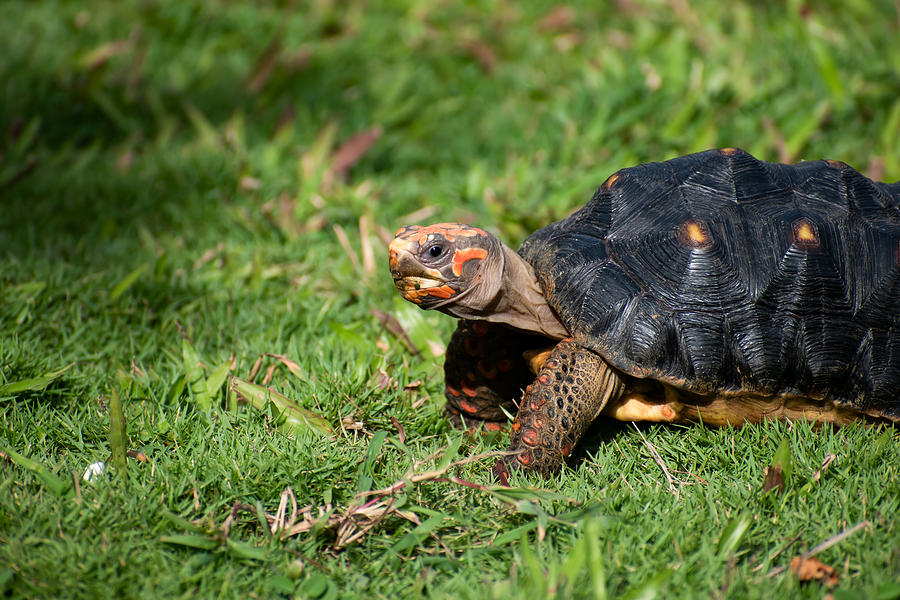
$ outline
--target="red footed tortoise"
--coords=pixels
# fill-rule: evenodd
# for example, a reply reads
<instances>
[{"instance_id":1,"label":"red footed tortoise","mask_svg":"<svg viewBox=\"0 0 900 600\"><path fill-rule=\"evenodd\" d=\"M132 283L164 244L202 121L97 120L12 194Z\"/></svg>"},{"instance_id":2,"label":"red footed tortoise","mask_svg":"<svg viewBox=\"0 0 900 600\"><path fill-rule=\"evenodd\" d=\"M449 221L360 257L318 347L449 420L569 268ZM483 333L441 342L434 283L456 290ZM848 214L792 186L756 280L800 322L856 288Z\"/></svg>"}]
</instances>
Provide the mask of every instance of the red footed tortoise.
<instances>
[{"instance_id":1,"label":"red footed tortoise","mask_svg":"<svg viewBox=\"0 0 900 600\"><path fill-rule=\"evenodd\" d=\"M494 468L504 483L511 467L547 474L557 472L586 429L600 415L626 420L739 425L771 417L840 424L855 420L900 422L900 183L876 183L837 160L788 165L763 162L738 149L721 149L624 169L608 178L583 209L532 234L516 253L484 230L457 223L402 227L390 245L390 270L402 297L426 309L435 309L462 319L448 346L445 365L447 410L452 419L495 427L513 413L510 456Z\"/></svg>"}]
</instances>

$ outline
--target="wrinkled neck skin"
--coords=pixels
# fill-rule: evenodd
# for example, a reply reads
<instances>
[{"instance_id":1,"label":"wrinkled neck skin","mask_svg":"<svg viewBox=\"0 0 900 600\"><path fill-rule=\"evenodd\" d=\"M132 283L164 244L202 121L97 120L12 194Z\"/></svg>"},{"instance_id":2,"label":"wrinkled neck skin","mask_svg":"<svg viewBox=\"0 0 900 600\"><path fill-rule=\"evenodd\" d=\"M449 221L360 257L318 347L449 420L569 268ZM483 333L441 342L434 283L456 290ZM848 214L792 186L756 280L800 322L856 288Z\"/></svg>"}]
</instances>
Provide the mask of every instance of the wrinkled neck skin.
<instances>
[{"instance_id":1,"label":"wrinkled neck skin","mask_svg":"<svg viewBox=\"0 0 900 600\"><path fill-rule=\"evenodd\" d=\"M482 268L478 280L465 292L465 296L440 308L443 312L459 318L482 320L506 324L517 329L537 333L556 340L563 339L571 335L546 301L531 266L515 252L501 243L501 252L493 253Z\"/></svg>"}]
</instances>

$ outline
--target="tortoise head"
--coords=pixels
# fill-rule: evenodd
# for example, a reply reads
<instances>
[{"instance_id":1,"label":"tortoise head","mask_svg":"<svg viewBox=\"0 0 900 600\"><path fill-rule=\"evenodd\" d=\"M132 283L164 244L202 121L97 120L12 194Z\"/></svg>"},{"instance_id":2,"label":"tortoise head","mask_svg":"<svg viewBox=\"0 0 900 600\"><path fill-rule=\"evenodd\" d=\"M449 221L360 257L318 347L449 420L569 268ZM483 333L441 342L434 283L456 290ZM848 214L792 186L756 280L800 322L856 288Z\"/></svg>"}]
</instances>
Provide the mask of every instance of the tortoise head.
<instances>
[{"instance_id":1,"label":"tortoise head","mask_svg":"<svg viewBox=\"0 0 900 600\"><path fill-rule=\"evenodd\" d=\"M454 314L453 305L480 310L495 296L503 273L503 255L501 242L494 236L478 228L459 223L443 223L427 226L405 226L399 229L389 247L390 270L395 284L403 297L425 309L443 308L444 312Z\"/></svg>"}]
</instances>

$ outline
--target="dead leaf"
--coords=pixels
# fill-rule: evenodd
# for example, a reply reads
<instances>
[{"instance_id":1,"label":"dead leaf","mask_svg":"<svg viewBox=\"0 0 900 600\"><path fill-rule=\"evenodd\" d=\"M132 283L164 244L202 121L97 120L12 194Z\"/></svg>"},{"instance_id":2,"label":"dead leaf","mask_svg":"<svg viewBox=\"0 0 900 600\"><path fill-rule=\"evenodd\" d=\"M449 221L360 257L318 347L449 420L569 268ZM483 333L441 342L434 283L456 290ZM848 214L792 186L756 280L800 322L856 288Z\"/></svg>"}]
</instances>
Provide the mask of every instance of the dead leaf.
<instances>
[{"instance_id":1,"label":"dead leaf","mask_svg":"<svg viewBox=\"0 0 900 600\"><path fill-rule=\"evenodd\" d=\"M365 275L371 275L375 272L376 268L370 234L371 224L371 217L368 215L362 215L359 220L359 231L362 253L362 262Z\"/></svg>"},{"instance_id":2,"label":"dead leaf","mask_svg":"<svg viewBox=\"0 0 900 600\"><path fill-rule=\"evenodd\" d=\"M209 249L202 254L201 257L196 260L193 267L196 270L204 266L225 250L225 242L220 242L213 248Z\"/></svg>"},{"instance_id":3,"label":"dead leaf","mask_svg":"<svg viewBox=\"0 0 900 600\"><path fill-rule=\"evenodd\" d=\"M424 383L420 380L416 380L405 385L403 389L408 391L410 390L414 390L420 387Z\"/></svg>"},{"instance_id":4,"label":"dead leaf","mask_svg":"<svg viewBox=\"0 0 900 600\"><path fill-rule=\"evenodd\" d=\"M257 178L252 177L248 176L243 176L240 180L239 184L242 190L253 191L259 190L262 186L262 182Z\"/></svg>"},{"instance_id":5,"label":"dead leaf","mask_svg":"<svg viewBox=\"0 0 900 600\"><path fill-rule=\"evenodd\" d=\"M250 372L248 376L248 380L252 382L255 378L261 368L264 357L264 355L260 355L251 368Z\"/></svg>"},{"instance_id":6,"label":"dead leaf","mask_svg":"<svg viewBox=\"0 0 900 600\"><path fill-rule=\"evenodd\" d=\"M768 492L776 488L779 493L784 489L784 479L781 465L776 465L778 464L767 467L762 489L764 493Z\"/></svg>"},{"instance_id":7,"label":"dead leaf","mask_svg":"<svg viewBox=\"0 0 900 600\"><path fill-rule=\"evenodd\" d=\"M420 354L419 350L414 344L404 329L401 323L394 316L373 307L369 312L382 323L388 331L399 339L403 344L407 346L414 355Z\"/></svg>"},{"instance_id":8,"label":"dead leaf","mask_svg":"<svg viewBox=\"0 0 900 600\"><path fill-rule=\"evenodd\" d=\"M362 268L359 257L353 248L345 231L339 224L334 224L332 228L342 248L348 257L355 270L360 271Z\"/></svg>"},{"instance_id":9,"label":"dead leaf","mask_svg":"<svg viewBox=\"0 0 900 600\"><path fill-rule=\"evenodd\" d=\"M540 19L537 24L537 30L545 32L554 31L558 31L566 28L573 24L575 20L575 11L571 6L565 5L559 5L553 8Z\"/></svg>"},{"instance_id":10,"label":"dead leaf","mask_svg":"<svg viewBox=\"0 0 900 600\"><path fill-rule=\"evenodd\" d=\"M266 372L266 373L261 383L264 386L268 385L271 381L273 377L275 369L277 368L277 363L273 363L275 364L270 365Z\"/></svg>"},{"instance_id":11,"label":"dead leaf","mask_svg":"<svg viewBox=\"0 0 900 600\"><path fill-rule=\"evenodd\" d=\"M147 456L143 453L139 451L131 450L127 450L126 455L142 463L146 463L150 461Z\"/></svg>"},{"instance_id":12,"label":"dead leaf","mask_svg":"<svg viewBox=\"0 0 900 600\"><path fill-rule=\"evenodd\" d=\"M836 459L836 455L832 454L827 454L822 464L818 470L814 473L813 477L813 481L818 482L826 468Z\"/></svg>"},{"instance_id":13,"label":"dead leaf","mask_svg":"<svg viewBox=\"0 0 900 600\"><path fill-rule=\"evenodd\" d=\"M281 37L279 33L275 38L264 50L254 65L245 82L245 89L249 92L255 94L261 91L265 86L271 76L275 66L278 55L281 49Z\"/></svg>"},{"instance_id":14,"label":"dead leaf","mask_svg":"<svg viewBox=\"0 0 900 600\"><path fill-rule=\"evenodd\" d=\"M286 107L282 111L279 116L274 129L273 136L277 136L280 132L292 123L296 115L296 110L293 103L288 103Z\"/></svg>"},{"instance_id":15,"label":"dead leaf","mask_svg":"<svg viewBox=\"0 0 900 600\"><path fill-rule=\"evenodd\" d=\"M332 165L330 170L336 175L340 177L346 177L347 173L352 166L356 164L381 136L383 131L380 126L375 126L353 135L338 148L333 154L331 158Z\"/></svg>"},{"instance_id":16,"label":"dead leaf","mask_svg":"<svg viewBox=\"0 0 900 600\"><path fill-rule=\"evenodd\" d=\"M101 66L114 57L129 52L135 39L133 35L129 38L111 41L103 44L91 51L81 59L82 66L89 70L94 70Z\"/></svg>"},{"instance_id":17,"label":"dead leaf","mask_svg":"<svg viewBox=\"0 0 900 600\"><path fill-rule=\"evenodd\" d=\"M825 584L830 587L835 586L838 582L838 576L834 568L823 563L815 557L802 558L799 556L792 559L790 563L790 567L800 581L805 582L814 580Z\"/></svg>"},{"instance_id":18,"label":"dead leaf","mask_svg":"<svg viewBox=\"0 0 900 600\"><path fill-rule=\"evenodd\" d=\"M406 435L405 429L396 417L391 416L390 420L398 433L398 437L401 443L405 445Z\"/></svg>"},{"instance_id":19,"label":"dead leaf","mask_svg":"<svg viewBox=\"0 0 900 600\"><path fill-rule=\"evenodd\" d=\"M493 72L497 62L497 58L493 49L486 43L480 40L473 40L463 45L464 50L478 62L484 72L489 74Z\"/></svg>"},{"instance_id":20,"label":"dead leaf","mask_svg":"<svg viewBox=\"0 0 900 600\"><path fill-rule=\"evenodd\" d=\"M303 379L302 371L301 367L295 362L289 359L285 356L280 354L266 353L265 355L276 359L283 363L289 370L292 374L299 378Z\"/></svg>"},{"instance_id":21,"label":"dead leaf","mask_svg":"<svg viewBox=\"0 0 900 600\"><path fill-rule=\"evenodd\" d=\"M378 391L382 391L386 389L395 387L396 383L388 374L387 372L379 368L378 371L378 380L376 384L376 388Z\"/></svg>"}]
</instances>

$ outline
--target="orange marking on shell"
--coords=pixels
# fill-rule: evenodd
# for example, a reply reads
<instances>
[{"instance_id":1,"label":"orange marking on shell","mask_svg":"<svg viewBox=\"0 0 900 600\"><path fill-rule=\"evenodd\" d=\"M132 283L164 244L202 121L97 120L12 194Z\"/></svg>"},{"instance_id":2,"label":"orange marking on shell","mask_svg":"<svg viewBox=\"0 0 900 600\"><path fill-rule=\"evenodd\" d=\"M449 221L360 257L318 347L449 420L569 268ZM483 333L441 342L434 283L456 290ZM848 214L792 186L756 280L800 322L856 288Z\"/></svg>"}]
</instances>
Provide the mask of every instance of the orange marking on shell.
<instances>
[{"instance_id":1,"label":"orange marking on shell","mask_svg":"<svg viewBox=\"0 0 900 600\"><path fill-rule=\"evenodd\" d=\"M507 372L511 370L514 365L512 361L508 359L503 359L496 364L496 366L499 370L503 372Z\"/></svg>"},{"instance_id":2,"label":"orange marking on shell","mask_svg":"<svg viewBox=\"0 0 900 600\"><path fill-rule=\"evenodd\" d=\"M521 426L521 422L517 421L514 421L512 425L512 430L516 432L518 432L520 430Z\"/></svg>"},{"instance_id":3,"label":"orange marking on shell","mask_svg":"<svg viewBox=\"0 0 900 600\"><path fill-rule=\"evenodd\" d=\"M563 456L567 456L570 454L571 450L571 446L567 444L560 449L563 455Z\"/></svg>"},{"instance_id":4,"label":"orange marking on shell","mask_svg":"<svg viewBox=\"0 0 900 600\"><path fill-rule=\"evenodd\" d=\"M816 226L811 222L805 219L799 219L792 223L792 243L800 249L815 249L820 247L820 241Z\"/></svg>"},{"instance_id":5,"label":"orange marking on shell","mask_svg":"<svg viewBox=\"0 0 900 600\"><path fill-rule=\"evenodd\" d=\"M712 242L707 228L705 224L699 221L693 219L689 219L683 222L678 232L678 240L685 246L692 248L701 248L708 247Z\"/></svg>"},{"instance_id":6,"label":"orange marking on shell","mask_svg":"<svg viewBox=\"0 0 900 600\"><path fill-rule=\"evenodd\" d=\"M545 404L545 400L541 400L537 402L532 402L529 404L529 408L533 411L538 411Z\"/></svg>"},{"instance_id":7,"label":"orange marking on shell","mask_svg":"<svg viewBox=\"0 0 900 600\"><path fill-rule=\"evenodd\" d=\"M619 173L616 173L607 178L602 187L607 190L610 189L621 176Z\"/></svg>"},{"instance_id":8,"label":"orange marking on shell","mask_svg":"<svg viewBox=\"0 0 900 600\"><path fill-rule=\"evenodd\" d=\"M467 382L463 382L461 386L462 391L466 396L473 397L477 396L477 391L469 386Z\"/></svg>"},{"instance_id":9,"label":"orange marking on shell","mask_svg":"<svg viewBox=\"0 0 900 600\"><path fill-rule=\"evenodd\" d=\"M531 460L531 456L527 453L523 453L523 454L518 455L517 459L521 463L526 466L530 464Z\"/></svg>"},{"instance_id":10,"label":"orange marking on shell","mask_svg":"<svg viewBox=\"0 0 900 600\"><path fill-rule=\"evenodd\" d=\"M428 295L444 299L449 298L456 293L454 289L448 285L444 285L440 287L436 287L426 288L420 291L424 292Z\"/></svg>"},{"instance_id":11,"label":"orange marking on shell","mask_svg":"<svg viewBox=\"0 0 900 600\"><path fill-rule=\"evenodd\" d=\"M452 271L457 277L462 275L463 264L468 260L477 259L484 260L487 256L487 251L481 248L467 248L463 249L459 249L454 252L452 267Z\"/></svg>"},{"instance_id":12,"label":"orange marking on shell","mask_svg":"<svg viewBox=\"0 0 900 600\"><path fill-rule=\"evenodd\" d=\"M477 407L465 400L461 400L459 403L460 408L468 413L473 414L478 411Z\"/></svg>"},{"instance_id":13,"label":"orange marking on shell","mask_svg":"<svg viewBox=\"0 0 900 600\"><path fill-rule=\"evenodd\" d=\"M471 324L472 329L477 335L482 336L487 334L489 329L487 324L482 321L476 321Z\"/></svg>"},{"instance_id":14,"label":"orange marking on shell","mask_svg":"<svg viewBox=\"0 0 900 600\"><path fill-rule=\"evenodd\" d=\"M536 429L541 429L545 427L545 423L542 419L538 418L533 418L531 422L532 427Z\"/></svg>"},{"instance_id":15,"label":"orange marking on shell","mask_svg":"<svg viewBox=\"0 0 900 600\"><path fill-rule=\"evenodd\" d=\"M549 383L550 379L549 375L545 373L539 376L538 380L542 383L546 384Z\"/></svg>"},{"instance_id":16,"label":"orange marking on shell","mask_svg":"<svg viewBox=\"0 0 900 600\"><path fill-rule=\"evenodd\" d=\"M446 390L450 395L454 396L458 396L460 395L460 391L452 386L448 385L446 385Z\"/></svg>"},{"instance_id":17,"label":"orange marking on shell","mask_svg":"<svg viewBox=\"0 0 900 600\"><path fill-rule=\"evenodd\" d=\"M502 426L498 423L494 422L485 422L484 424L484 428L489 431L498 431L502 430Z\"/></svg>"},{"instance_id":18,"label":"orange marking on shell","mask_svg":"<svg viewBox=\"0 0 900 600\"><path fill-rule=\"evenodd\" d=\"M471 356L477 356L481 354L482 350L482 346L481 341L476 339L470 338L466 338L463 343L465 351Z\"/></svg>"},{"instance_id":19,"label":"orange marking on shell","mask_svg":"<svg viewBox=\"0 0 900 600\"><path fill-rule=\"evenodd\" d=\"M538 446L540 439L538 433L534 429L526 428L522 435L522 439L525 444L532 446Z\"/></svg>"}]
</instances>

